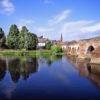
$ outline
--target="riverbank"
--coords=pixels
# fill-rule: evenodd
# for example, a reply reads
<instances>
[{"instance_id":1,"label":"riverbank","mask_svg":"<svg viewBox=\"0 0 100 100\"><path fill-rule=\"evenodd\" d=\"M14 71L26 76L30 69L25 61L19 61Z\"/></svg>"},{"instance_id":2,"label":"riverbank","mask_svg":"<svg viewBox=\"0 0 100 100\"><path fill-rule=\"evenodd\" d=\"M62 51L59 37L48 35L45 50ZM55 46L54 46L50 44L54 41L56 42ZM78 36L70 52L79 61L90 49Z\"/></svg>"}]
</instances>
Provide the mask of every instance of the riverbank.
<instances>
[{"instance_id":1,"label":"riverbank","mask_svg":"<svg viewBox=\"0 0 100 100\"><path fill-rule=\"evenodd\" d=\"M11 56L20 57L24 56L28 57L26 56L32 57L36 56L36 57L40 56L44 56L55 55L64 55L64 53L54 54L53 54L51 50L34 50L30 51L22 50L4 50L0 51L0 56Z\"/></svg>"},{"instance_id":2,"label":"riverbank","mask_svg":"<svg viewBox=\"0 0 100 100\"><path fill-rule=\"evenodd\" d=\"M36 57L45 56L43 57L54 55L66 55L66 53L65 52L59 53L55 53L55 54L51 51L53 50L31 50L33 51L27 50L29 51L23 50L3 50L1 51L0 52L0 56L3 57L3 56L10 57ZM74 56L70 55L67 55L69 59L71 57L75 59L78 59L78 61L88 61L89 63L100 64L100 59L96 58L94 60L92 56L91 58L85 57L80 57L73 55Z\"/></svg>"}]
</instances>

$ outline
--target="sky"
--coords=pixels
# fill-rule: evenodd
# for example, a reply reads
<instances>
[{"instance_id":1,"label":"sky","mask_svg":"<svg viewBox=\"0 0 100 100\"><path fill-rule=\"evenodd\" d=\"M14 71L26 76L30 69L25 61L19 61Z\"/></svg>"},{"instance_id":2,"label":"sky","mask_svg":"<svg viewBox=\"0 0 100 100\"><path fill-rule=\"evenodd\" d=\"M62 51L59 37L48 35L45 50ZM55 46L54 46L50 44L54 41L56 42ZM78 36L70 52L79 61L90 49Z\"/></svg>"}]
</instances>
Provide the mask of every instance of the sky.
<instances>
[{"instance_id":1,"label":"sky","mask_svg":"<svg viewBox=\"0 0 100 100\"><path fill-rule=\"evenodd\" d=\"M16 24L20 30L22 26L27 26L28 30L36 34L39 36L43 35L45 37L54 40L59 40L62 33L64 41L78 40L83 39L90 38L98 36L100 36L100 0L0 0L0 27L2 27L7 37L9 31L9 27L13 24Z\"/></svg>"}]
</instances>

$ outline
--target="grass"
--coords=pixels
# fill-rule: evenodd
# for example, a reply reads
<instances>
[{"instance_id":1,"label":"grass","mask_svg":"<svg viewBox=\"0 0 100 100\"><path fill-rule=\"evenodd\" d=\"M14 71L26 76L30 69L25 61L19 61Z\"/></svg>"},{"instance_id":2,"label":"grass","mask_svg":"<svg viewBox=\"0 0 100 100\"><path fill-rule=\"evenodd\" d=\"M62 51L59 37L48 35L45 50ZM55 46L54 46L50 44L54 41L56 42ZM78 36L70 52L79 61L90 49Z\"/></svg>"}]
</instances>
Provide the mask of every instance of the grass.
<instances>
[{"instance_id":1,"label":"grass","mask_svg":"<svg viewBox=\"0 0 100 100\"><path fill-rule=\"evenodd\" d=\"M36 57L41 56L48 56L52 54L51 50L35 50L29 51L25 51L21 50L23 51L19 50L2 50L4 51L0 51L0 56L14 56L18 57L27 56L31 57L38 56Z\"/></svg>"}]
</instances>

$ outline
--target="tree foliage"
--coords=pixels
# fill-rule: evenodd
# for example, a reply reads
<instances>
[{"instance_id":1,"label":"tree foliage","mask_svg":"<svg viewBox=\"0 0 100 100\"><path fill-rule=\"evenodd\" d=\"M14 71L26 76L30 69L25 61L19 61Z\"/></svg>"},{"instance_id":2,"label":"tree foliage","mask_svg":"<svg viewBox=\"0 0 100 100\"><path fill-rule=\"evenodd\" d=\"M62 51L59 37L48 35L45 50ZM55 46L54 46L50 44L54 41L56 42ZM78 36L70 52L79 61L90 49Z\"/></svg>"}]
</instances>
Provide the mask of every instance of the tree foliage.
<instances>
[{"instance_id":1,"label":"tree foliage","mask_svg":"<svg viewBox=\"0 0 100 100\"><path fill-rule=\"evenodd\" d=\"M26 26L23 26L20 32L19 31L19 30L15 24L14 24L10 26L10 28L7 38L7 42L6 40L7 46L11 49L24 49L29 50L36 49L38 41L38 40L37 36L33 33L29 32ZM3 30L0 28L0 44L1 44L5 43L5 39L6 41L5 36Z\"/></svg>"},{"instance_id":2,"label":"tree foliage","mask_svg":"<svg viewBox=\"0 0 100 100\"><path fill-rule=\"evenodd\" d=\"M28 28L27 30L26 26L23 26L20 32L19 37L19 48L21 49L25 49L25 42L26 40L25 39L28 32Z\"/></svg>"},{"instance_id":3,"label":"tree foliage","mask_svg":"<svg viewBox=\"0 0 100 100\"><path fill-rule=\"evenodd\" d=\"M59 54L63 52L63 51L60 45L56 45L52 47L52 53L55 54Z\"/></svg>"},{"instance_id":4,"label":"tree foliage","mask_svg":"<svg viewBox=\"0 0 100 100\"><path fill-rule=\"evenodd\" d=\"M4 45L5 45L6 39L4 32L1 27L0 29L0 47Z\"/></svg>"},{"instance_id":5,"label":"tree foliage","mask_svg":"<svg viewBox=\"0 0 100 100\"><path fill-rule=\"evenodd\" d=\"M49 50L50 50L52 45L51 41L48 40L46 43L45 48Z\"/></svg>"},{"instance_id":6,"label":"tree foliage","mask_svg":"<svg viewBox=\"0 0 100 100\"><path fill-rule=\"evenodd\" d=\"M11 25L8 36L7 37L7 44L9 48L14 49L18 49L19 47L19 30L15 24L13 25Z\"/></svg>"},{"instance_id":7,"label":"tree foliage","mask_svg":"<svg viewBox=\"0 0 100 100\"><path fill-rule=\"evenodd\" d=\"M29 50L36 49L37 43L38 42L37 37L36 35L28 31L27 27L25 26L23 26L21 32L20 30L19 39L19 47L20 49L24 49Z\"/></svg>"},{"instance_id":8,"label":"tree foliage","mask_svg":"<svg viewBox=\"0 0 100 100\"><path fill-rule=\"evenodd\" d=\"M38 41L37 36L35 34L28 32L25 36L25 48L28 50L36 49Z\"/></svg>"}]
</instances>

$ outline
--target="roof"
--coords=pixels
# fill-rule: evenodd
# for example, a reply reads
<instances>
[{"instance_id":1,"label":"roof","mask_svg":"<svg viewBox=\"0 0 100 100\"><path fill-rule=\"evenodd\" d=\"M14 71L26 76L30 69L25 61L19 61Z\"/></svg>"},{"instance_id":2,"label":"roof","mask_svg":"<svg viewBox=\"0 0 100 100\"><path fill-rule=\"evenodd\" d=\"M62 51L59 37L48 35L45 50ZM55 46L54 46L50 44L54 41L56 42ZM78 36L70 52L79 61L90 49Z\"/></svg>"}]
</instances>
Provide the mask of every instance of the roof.
<instances>
[{"instance_id":1,"label":"roof","mask_svg":"<svg viewBox=\"0 0 100 100\"><path fill-rule=\"evenodd\" d=\"M48 39L47 38L43 38L43 36L39 37L38 38L38 42L41 43L45 43Z\"/></svg>"}]
</instances>

